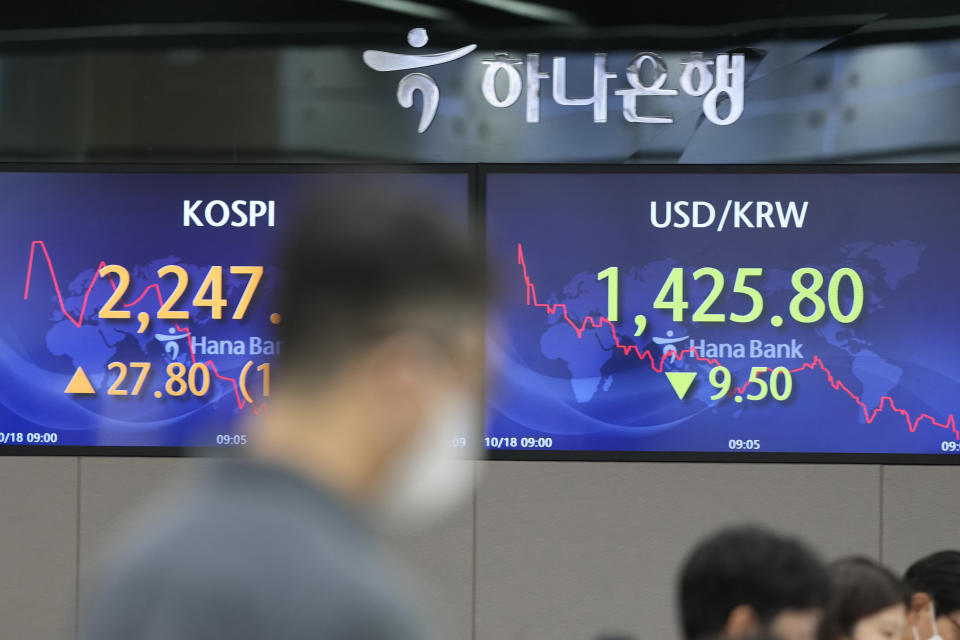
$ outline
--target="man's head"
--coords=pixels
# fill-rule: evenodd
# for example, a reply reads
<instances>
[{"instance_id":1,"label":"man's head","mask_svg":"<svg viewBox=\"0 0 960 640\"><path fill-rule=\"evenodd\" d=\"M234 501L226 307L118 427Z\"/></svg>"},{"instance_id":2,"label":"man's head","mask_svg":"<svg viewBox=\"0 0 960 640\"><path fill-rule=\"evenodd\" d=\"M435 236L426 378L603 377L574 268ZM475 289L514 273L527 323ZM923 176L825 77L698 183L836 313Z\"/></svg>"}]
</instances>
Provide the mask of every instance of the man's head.
<instances>
[{"instance_id":1,"label":"man's head","mask_svg":"<svg viewBox=\"0 0 960 640\"><path fill-rule=\"evenodd\" d=\"M410 510L410 493L452 490L462 478L443 477L455 468L453 444L457 436L471 438L468 421L475 415L482 370L482 331L486 284L479 251L468 242L466 232L434 206L394 194L378 194L374 183L364 195L355 192L313 203L304 213L282 257L284 273L278 296L282 348L266 423L256 431L255 453L300 468L353 500Z\"/></svg>"},{"instance_id":2,"label":"man's head","mask_svg":"<svg viewBox=\"0 0 960 640\"><path fill-rule=\"evenodd\" d=\"M764 637L782 640L814 640L828 594L828 580L825 569L817 557L799 541L757 527L736 527L719 531L697 545L685 563L680 576L680 599L684 637L688 640L724 639L733 640Z\"/></svg>"},{"instance_id":3,"label":"man's head","mask_svg":"<svg viewBox=\"0 0 960 640\"><path fill-rule=\"evenodd\" d=\"M944 550L916 561L905 573L904 580L911 592L908 610L908 629L904 636L906 640L928 640L937 636L945 640L960 640L960 550Z\"/></svg>"}]
</instances>

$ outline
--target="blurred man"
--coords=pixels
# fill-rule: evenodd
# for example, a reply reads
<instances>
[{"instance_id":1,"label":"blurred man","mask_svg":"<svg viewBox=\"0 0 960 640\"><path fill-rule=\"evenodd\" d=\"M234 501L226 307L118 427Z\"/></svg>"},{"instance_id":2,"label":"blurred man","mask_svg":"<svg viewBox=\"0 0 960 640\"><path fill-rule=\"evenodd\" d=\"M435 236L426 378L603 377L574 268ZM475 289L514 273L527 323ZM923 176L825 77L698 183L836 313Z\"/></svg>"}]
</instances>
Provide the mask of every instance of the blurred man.
<instances>
[{"instance_id":1,"label":"blurred man","mask_svg":"<svg viewBox=\"0 0 960 640\"><path fill-rule=\"evenodd\" d=\"M279 291L281 355L266 417L250 429L251 444L246 460L222 461L183 497L130 534L130 542L111 551L112 568L99 591L83 637L92 640L310 640L421 639L428 636L406 584L395 573L373 534L371 523L387 526L430 518L470 491L471 467L454 459L450 442L469 433L471 417L476 415L481 362L485 280L479 256L459 233L402 198L370 200L341 199L311 209L284 254L285 279Z\"/></svg>"},{"instance_id":2,"label":"blurred man","mask_svg":"<svg viewBox=\"0 0 960 640\"><path fill-rule=\"evenodd\" d=\"M904 579L911 592L907 616L908 620L908 628L903 640L960 640L960 550L945 550L933 554L915 562L906 572Z\"/></svg>"},{"instance_id":3,"label":"blurred man","mask_svg":"<svg viewBox=\"0 0 960 640\"><path fill-rule=\"evenodd\" d=\"M814 640L828 595L828 578L824 567L816 556L800 542L760 528L741 527L722 530L701 542L687 559L680 576L680 600L683 629L686 640L738 640L754 638L768 638L778 640Z\"/></svg>"}]
</instances>

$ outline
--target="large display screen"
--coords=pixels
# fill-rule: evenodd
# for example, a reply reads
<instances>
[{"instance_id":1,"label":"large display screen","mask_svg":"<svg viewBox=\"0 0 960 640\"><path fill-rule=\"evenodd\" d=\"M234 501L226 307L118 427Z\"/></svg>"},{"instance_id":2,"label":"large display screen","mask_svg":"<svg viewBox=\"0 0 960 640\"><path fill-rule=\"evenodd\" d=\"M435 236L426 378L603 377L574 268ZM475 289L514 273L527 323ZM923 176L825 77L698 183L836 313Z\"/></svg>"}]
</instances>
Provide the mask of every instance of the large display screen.
<instances>
[{"instance_id":1,"label":"large display screen","mask_svg":"<svg viewBox=\"0 0 960 640\"><path fill-rule=\"evenodd\" d=\"M540 456L684 459L737 455L743 458L825 456L860 457L919 454L947 463L960 451L956 416L960 401L960 285L956 248L960 235L960 173L926 171L696 169L684 171L594 171L491 169L484 177L487 255L504 282L495 320L488 330L489 384L484 444L497 457Z\"/></svg>"},{"instance_id":2,"label":"large display screen","mask_svg":"<svg viewBox=\"0 0 960 640\"><path fill-rule=\"evenodd\" d=\"M277 251L297 209L326 189L375 188L390 192L428 193L444 203L466 228L469 208L469 176L465 171L439 168L425 173L399 169L355 171L333 169L282 173L233 169L227 172L166 169L161 172L56 172L12 171L0 173L0 221L0 299L0 453L39 445L62 450L80 447L209 447L242 445L269 401L271 367L282 348L272 330L282 319L271 305L278 278Z\"/></svg>"}]
</instances>

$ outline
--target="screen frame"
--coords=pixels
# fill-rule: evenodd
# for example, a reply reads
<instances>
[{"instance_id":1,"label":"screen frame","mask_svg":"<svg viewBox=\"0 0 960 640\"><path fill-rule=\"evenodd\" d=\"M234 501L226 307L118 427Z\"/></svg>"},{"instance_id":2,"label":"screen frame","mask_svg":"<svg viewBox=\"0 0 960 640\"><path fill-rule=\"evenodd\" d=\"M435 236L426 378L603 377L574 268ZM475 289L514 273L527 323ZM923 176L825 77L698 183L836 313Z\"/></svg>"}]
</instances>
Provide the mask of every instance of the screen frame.
<instances>
[{"instance_id":1,"label":"screen frame","mask_svg":"<svg viewBox=\"0 0 960 640\"><path fill-rule=\"evenodd\" d=\"M271 174L309 173L324 174L334 173L353 174L460 174L467 178L467 231L470 238L477 237L477 164L426 163L385 164L327 163L322 164L310 163L273 164L255 163L138 163L132 164L110 163L6 163L0 162L0 173L95 173L136 174L140 173L219 174L237 174L248 173ZM150 457L154 458L191 457L237 457L243 455L244 447L105 446L49 445L0 445L0 457L36 456L103 457Z\"/></svg>"},{"instance_id":2,"label":"screen frame","mask_svg":"<svg viewBox=\"0 0 960 640\"><path fill-rule=\"evenodd\" d=\"M723 174L900 174L918 173L960 174L960 164L951 163L839 164L789 164L767 165L743 164L717 165L707 164L632 164L608 165L592 163L557 164L497 164L478 164L476 208L478 237L486 259L486 200L488 176L495 174ZM735 451L721 452L565 450L507 450L482 448L481 459L496 461L618 462L678 462L745 463L832 464L863 464L949 466L960 465L960 454L832 453L766 452ZM486 432L486 394L484 394L484 418L480 436L482 442Z\"/></svg>"},{"instance_id":3,"label":"screen frame","mask_svg":"<svg viewBox=\"0 0 960 640\"><path fill-rule=\"evenodd\" d=\"M451 173L467 175L468 188L468 232L472 240L478 243L486 257L486 179L489 174L520 173L579 174L590 173L698 174L709 173L736 174L782 174L799 173L822 174L847 173L898 174L913 173L960 173L960 163L830 164L789 164L767 165L743 164L719 165L690 164L514 163L406 163L402 164L312 163L152 163L40 162L0 163L0 172L65 173L324 173ZM635 452L613 451L544 451L490 450L480 448L476 461L677 462L736 463L839 464L925 465L942 466L960 465L960 454L787 453L767 452ZM216 447L4 445L0 449L0 457L35 456L130 457L162 458L167 457L234 457L242 454L244 448ZM481 441L485 434L485 415L476 435ZM485 388L480 399L486 405Z\"/></svg>"}]
</instances>

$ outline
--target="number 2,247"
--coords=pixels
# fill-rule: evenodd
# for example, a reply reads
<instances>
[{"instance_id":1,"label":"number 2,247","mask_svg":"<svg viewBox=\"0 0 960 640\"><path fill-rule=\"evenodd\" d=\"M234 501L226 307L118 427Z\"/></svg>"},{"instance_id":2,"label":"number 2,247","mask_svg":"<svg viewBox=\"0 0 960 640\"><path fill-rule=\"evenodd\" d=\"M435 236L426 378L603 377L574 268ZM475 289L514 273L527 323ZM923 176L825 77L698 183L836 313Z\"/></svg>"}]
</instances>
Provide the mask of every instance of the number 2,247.
<instances>
[{"instance_id":1,"label":"number 2,247","mask_svg":"<svg viewBox=\"0 0 960 640\"><path fill-rule=\"evenodd\" d=\"M223 266L211 266L192 301L194 307L209 307L212 318L218 320L223 318L223 309L229 304L223 294ZM157 271L158 277L163 278L169 275L175 276L177 283L173 293L163 301L155 317L164 320L188 320L190 315L188 310L177 310L173 308L183 295L189 285L189 275L184 267L177 265L166 265ZM100 310L99 317L105 319L127 319L131 317L131 311L123 309L116 309L129 288L131 280L129 272L125 267L113 264L102 267L99 273L100 277L117 276L118 282L114 283L115 290ZM244 317L263 274L264 266L231 266L228 271L234 275L247 275L248 279L245 289L232 315L233 319L238 320Z\"/></svg>"}]
</instances>

